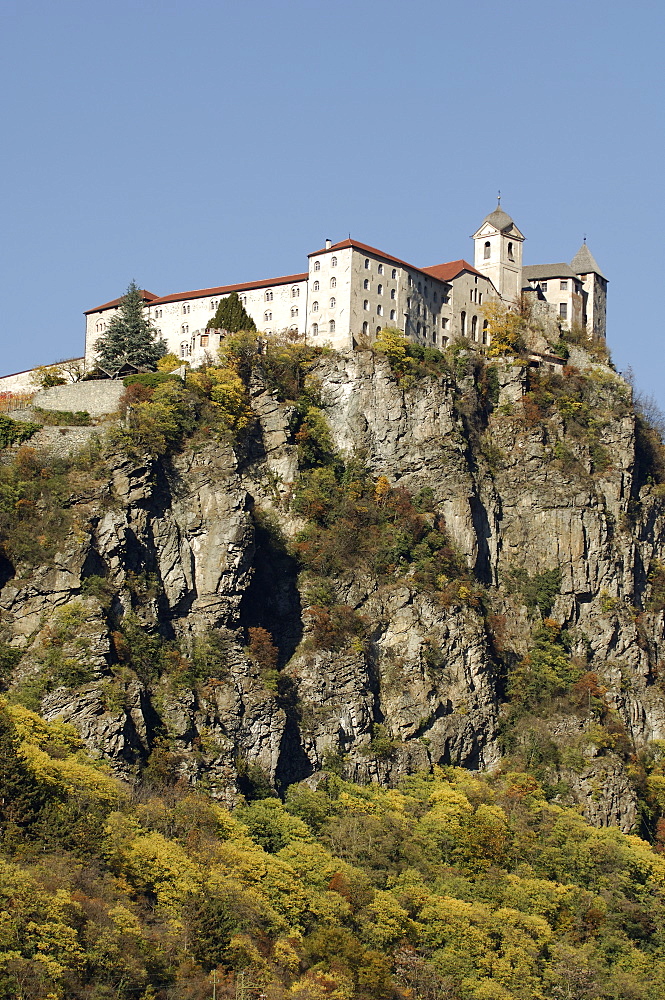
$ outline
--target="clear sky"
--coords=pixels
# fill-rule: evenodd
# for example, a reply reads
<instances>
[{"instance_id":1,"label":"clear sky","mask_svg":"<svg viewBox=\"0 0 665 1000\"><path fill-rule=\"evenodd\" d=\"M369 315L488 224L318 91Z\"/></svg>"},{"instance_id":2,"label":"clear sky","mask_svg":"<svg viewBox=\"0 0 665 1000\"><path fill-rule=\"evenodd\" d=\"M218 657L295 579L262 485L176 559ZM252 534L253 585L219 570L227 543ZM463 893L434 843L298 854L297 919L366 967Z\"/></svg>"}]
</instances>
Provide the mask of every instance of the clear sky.
<instances>
[{"instance_id":1,"label":"clear sky","mask_svg":"<svg viewBox=\"0 0 665 1000\"><path fill-rule=\"evenodd\" d=\"M639 388L665 404L663 337L663 123L664 93L662 61L665 7L662 3L568 2L397 0L198 0L152 3L122 0L2 0L0 7L2 111L2 311L0 375L83 353L84 311L122 294L132 279L157 295L304 271L308 252L351 235L421 267L473 254L470 235L496 203L496 191L526 238L524 263L570 261L587 234L588 244L609 281L608 340L618 369L633 368Z\"/></svg>"}]
</instances>

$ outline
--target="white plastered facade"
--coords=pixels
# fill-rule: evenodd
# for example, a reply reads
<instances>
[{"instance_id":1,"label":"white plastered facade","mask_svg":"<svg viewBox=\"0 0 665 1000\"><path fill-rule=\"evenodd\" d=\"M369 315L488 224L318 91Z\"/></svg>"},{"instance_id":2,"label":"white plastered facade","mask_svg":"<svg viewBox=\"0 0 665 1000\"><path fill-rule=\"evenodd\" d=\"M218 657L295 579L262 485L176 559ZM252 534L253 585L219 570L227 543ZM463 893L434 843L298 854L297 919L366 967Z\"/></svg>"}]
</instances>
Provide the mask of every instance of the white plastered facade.
<instances>
[{"instance_id":1,"label":"white plastered facade","mask_svg":"<svg viewBox=\"0 0 665 1000\"><path fill-rule=\"evenodd\" d=\"M345 350L373 339L383 327L395 327L423 345L441 348L462 335L482 346L489 342L483 306L494 299L511 306L518 302L524 283L522 252L524 237L512 220L498 205L474 234L474 266L462 259L428 268L418 268L350 238L334 245L329 242L320 250L308 256L308 272L252 283L224 286L162 297L146 293L146 312L167 343L169 351L194 365L216 355L221 335L205 329L221 298L236 290L259 331L269 334L291 333L312 343ZM605 279L590 271L571 279L567 321L586 323L590 335L605 336ZM118 306L119 299L86 313L86 365L94 366L95 345ZM555 312L562 300L543 296Z\"/></svg>"}]
</instances>

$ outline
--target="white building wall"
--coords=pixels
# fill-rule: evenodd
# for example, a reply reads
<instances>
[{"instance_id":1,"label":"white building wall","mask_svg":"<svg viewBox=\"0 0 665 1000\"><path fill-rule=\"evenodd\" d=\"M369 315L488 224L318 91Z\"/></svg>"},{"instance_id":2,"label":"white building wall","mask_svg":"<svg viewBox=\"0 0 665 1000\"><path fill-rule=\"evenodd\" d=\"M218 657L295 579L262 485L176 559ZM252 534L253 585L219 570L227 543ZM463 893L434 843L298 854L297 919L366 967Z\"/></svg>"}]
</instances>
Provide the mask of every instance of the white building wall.
<instances>
[{"instance_id":1,"label":"white building wall","mask_svg":"<svg viewBox=\"0 0 665 1000\"><path fill-rule=\"evenodd\" d=\"M517 302L522 286L522 239L510 231L506 233L499 231L486 221L474 237L474 267L490 279L504 301L509 302ZM489 246L489 257L485 256L487 242Z\"/></svg>"},{"instance_id":2,"label":"white building wall","mask_svg":"<svg viewBox=\"0 0 665 1000\"><path fill-rule=\"evenodd\" d=\"M306 333L308 341L315 345L328 345L341 351L352 348L352 297L353 275L353 252L351 248L344 248L340 250L327 249L309 258L309 276L307 296L307 328Z\"/></svg>"}]
</instances>

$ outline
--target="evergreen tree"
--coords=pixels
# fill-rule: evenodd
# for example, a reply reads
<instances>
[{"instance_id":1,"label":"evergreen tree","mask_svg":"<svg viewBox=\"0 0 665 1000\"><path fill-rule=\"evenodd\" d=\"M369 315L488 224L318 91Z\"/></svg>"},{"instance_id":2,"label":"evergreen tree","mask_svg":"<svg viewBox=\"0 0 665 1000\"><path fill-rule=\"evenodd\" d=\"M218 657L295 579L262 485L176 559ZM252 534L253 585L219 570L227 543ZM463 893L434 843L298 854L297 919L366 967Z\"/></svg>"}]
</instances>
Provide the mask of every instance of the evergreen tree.
<instances>
[{"instance_id":1,"label":"evergreen tree","mask_svg":"<svg viewBox=\"0 0 665 1000\"><path fill-rule=\"evenodd\" d=\"M221 300L214 317L207 323L207 329L222 330L231 333L235 333L239 331L256 331L256 325L245 309L237 293L233 291L229 296Z\"/></svg>"},{"instance_id":2,"label":"evergreen tree","mask_svg":"<svg viewBox=\"0 0 665 1000\"><path fill-rule=\"evenodd\" d=\"M127 362L139 368L149 366L154 367L157 361L167 353L167 345L145 314L142 293L133 280L129 286L126 294L120 302L119 310L112 318L106 331L96 342L97 359L100 366L107 371L116 372Z\"/></svg>"}]
</instances>

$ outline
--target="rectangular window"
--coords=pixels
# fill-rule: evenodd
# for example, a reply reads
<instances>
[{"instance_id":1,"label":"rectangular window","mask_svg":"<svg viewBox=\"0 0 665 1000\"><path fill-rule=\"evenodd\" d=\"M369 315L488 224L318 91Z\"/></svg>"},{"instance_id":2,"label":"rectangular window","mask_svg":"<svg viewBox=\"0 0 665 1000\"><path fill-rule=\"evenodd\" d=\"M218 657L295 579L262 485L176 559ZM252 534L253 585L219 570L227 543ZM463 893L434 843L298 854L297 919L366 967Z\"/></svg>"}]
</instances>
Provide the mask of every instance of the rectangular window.
<instances>
[{"instance_id":1,"label":"rectangular window","mask_svg":"<svg viewBox=\"0 0 665 1000\"><path fill-rule=\"evenodd\" d=\"M567 303L559 303L559 314L562 319L567 319Z\"/></svg>"},{"instance_id":2,"label":"rectangular window","mask_svg":"<svg viewBox=\"0 0 665 1000\"><path fill-rule=\"evenodd\" d=\"M541 290L544 292L548 291L547 290L547 281L542 281L541 284Z\"/></svg>"},{"instance_id":3,"label":"rectangular window","mask_svg":"<svg viewBox=\"0 0 665 1000\"><path fill-rule=\"evenodd\" d=\"M563 291L567 291L568 289L568 281L566 280L561 280L560 283L560 290Z\"/></svg>"}]
</instances>

